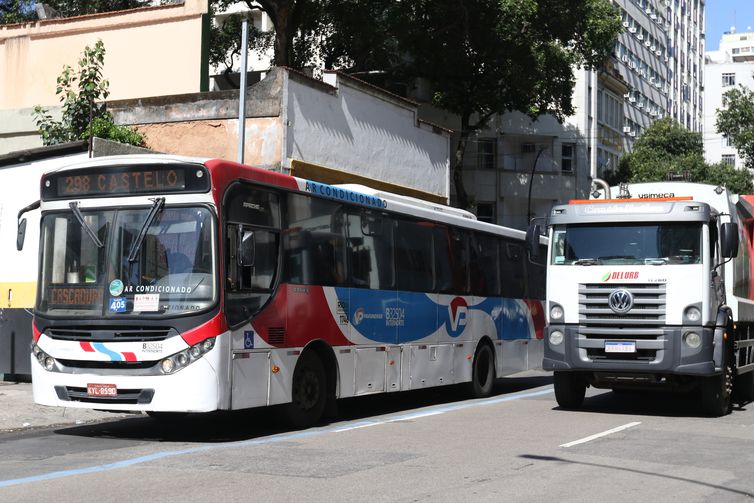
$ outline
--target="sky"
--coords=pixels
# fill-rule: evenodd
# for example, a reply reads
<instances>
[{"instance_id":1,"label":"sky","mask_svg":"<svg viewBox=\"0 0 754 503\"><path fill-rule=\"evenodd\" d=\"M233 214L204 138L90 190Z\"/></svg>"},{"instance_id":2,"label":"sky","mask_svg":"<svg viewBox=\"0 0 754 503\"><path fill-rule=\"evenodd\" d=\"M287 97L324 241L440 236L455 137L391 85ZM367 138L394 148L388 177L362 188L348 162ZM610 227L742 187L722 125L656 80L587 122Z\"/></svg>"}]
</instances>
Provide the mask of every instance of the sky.
<instances>
[{"instance_id":1,"label":"sky","mask_svg":"<svg viewBox=\"0 0 754 503\"><path fill-rule=\"evenodd\" d=\"M706 26L706 51L713 51L718 49L721 36L724 32L730 31L731 26L735 26L737 32L751 31L754 30L754 0L707 0L705 4ZM752 30L747 30L748 27L752 27Z\"/></svg>"}]
</instances>

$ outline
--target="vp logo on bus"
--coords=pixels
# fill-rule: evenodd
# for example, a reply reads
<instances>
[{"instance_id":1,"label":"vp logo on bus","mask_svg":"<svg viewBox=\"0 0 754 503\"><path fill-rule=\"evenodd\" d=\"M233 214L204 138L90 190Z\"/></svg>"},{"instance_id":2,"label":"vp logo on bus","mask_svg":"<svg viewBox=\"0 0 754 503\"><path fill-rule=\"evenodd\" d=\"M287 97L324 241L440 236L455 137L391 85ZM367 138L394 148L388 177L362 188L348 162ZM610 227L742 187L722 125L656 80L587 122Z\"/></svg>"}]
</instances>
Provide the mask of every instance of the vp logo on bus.
<instances>
[{"instance_id":1,"label":"vp logo on bus","mask_svg":"<svg viewBox=\"0 0 754 503\"><path fill-rule=\"evenodd\" d=\"M448 310L450 321L450 331L451 335L458 335L459 327L465 327L467 322L468 310L468 306L465 300L461 297L457 297L452 300L448 306Z\"/></svg>"}]
</instances>

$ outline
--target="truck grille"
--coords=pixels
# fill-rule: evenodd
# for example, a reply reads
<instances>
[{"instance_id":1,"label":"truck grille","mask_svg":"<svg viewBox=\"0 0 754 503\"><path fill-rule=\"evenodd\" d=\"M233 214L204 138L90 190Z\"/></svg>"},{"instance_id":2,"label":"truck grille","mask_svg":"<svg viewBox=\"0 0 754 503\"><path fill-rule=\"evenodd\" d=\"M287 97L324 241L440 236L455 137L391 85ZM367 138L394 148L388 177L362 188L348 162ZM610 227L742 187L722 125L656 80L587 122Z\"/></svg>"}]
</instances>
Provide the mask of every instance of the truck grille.
<instances>
[{"instance_id":1,"label":"truck grille","mask_svg":"<svg viewBox=\"0 0 754 503\"><path fill-rule=\"evenodd\" d=\"M657 352L664 347L664 328L666 321L666 284L579 284L579 346L589 360L596 361L620 360L625 361L654 361L657 357ZM625 313L617 314L609 307L609 295L617 289L626 289L632 294L634 301L633 307ZM635 341L637 350L632 353L607 353L604 348L606 341Z\"/></svg>"},{"instance_id":2,"label":"truck grille","mask_svg":"<svg viewBox=\"0 0 754 503\"><path fill-rule=\"evenodd\" d=\"M627 284L623 285L599 284L579 284L579 320L581 325L640 326L661 326L665 324L666 304L666 291L665 284ZM609 294L618 289L626 289L634 296L634 306L624 314L616 314L609 306Z\"/></svg>"}]
</instances>

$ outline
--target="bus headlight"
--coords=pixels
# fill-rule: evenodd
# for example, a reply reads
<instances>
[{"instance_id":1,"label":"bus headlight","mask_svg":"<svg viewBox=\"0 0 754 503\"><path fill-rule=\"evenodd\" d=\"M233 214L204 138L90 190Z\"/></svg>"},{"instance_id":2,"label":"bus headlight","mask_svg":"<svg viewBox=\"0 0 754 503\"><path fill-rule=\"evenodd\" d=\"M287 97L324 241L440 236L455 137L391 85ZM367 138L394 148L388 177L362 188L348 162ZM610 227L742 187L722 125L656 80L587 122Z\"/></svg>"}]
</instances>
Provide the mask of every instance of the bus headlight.
<instances>
[{"instance_id":1,"label":"bus headlight","mask_svg":"<svg viewBox=\"0 0 754 503\"><path fill-rule=\"evenodd\" d=\"M550 309L550 319L553 320L558 321L562 319L564 314L563 307L557 304L553 304Z\"/></svg>"},{"instance_id":2,"label":"bus headlight","mask_svg":"<svg viewBox=\"0 0 754 503\"><path fill-rule=\"evenodd\" d=\"M38 345L34 344L32 347L32 352L34 356L38 362L45 370L49 371L53 371L55 367L55 359L44 352Z\"/></svg>"},{"instance_id":3,"label":"bus headlight","mask_svg":"<svg viewBox=\"0 0 754 503\"><path fill-rule=\"evenodd\" d=\"M160 363L160 369L164 375L174 373L196 361L201 358L214 347L215 339L211 338L203 341L194 345L189 348L164 359Z\"/></svg>"},{"instance_id":4,"label":"bus headlight","mask_svg":"<svg viewBox=\"0 0 754 503\"><path fill-rule=\"evenodd\" d=\"M559 345L563 342L564 336L563 332L559 330L553 330L549 335L549 341L551 345L555 346Z\"/></svg>"},{"instance_id":5,"label":"bus headlight","mask_svg":"<svg viewBox=\"0 0 754 503\"><path fill-rule=\"evenodd\" d=\"M684 335L683 339L686 345L691 348L695 349L701 346L702 340L700 334L696 332L688 332Z\"/></svg>"}]
</instances>

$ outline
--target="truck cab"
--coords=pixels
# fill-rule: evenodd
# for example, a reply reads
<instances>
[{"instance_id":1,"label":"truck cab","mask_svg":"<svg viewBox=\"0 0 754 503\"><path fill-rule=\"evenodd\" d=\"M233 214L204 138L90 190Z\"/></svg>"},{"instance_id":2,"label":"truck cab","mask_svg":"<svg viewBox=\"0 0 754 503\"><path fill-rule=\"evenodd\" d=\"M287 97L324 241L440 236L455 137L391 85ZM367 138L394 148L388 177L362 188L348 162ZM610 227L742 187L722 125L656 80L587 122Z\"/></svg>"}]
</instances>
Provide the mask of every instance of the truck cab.
<instances>
[{"instance_id":1,"label":"truck cab","mask_svg":"<svg viewBox=\"0 0 754 503\"><path fill-rule=\"evenodd\" d=\"M578 201L553 207L548 223L550 240L547 259L547 322L543 368L554 371L556 399L562 408L580 407L587 386L615 389L664 389L683 391L700 387L705 408L714 416L728 412L735 368L735 315L728 302L733 295L734 266L731 262L739 252L739 231L734 210L730 212L728 194L715 193L714 187L697 184L645 184L634 187L635 197ZM710 199L716 206L700 199Z\"/></svg>"}]
</instances>

